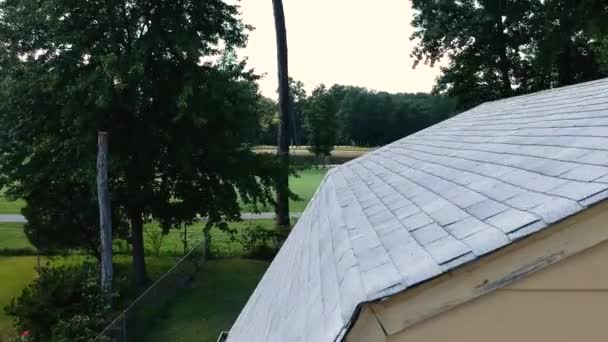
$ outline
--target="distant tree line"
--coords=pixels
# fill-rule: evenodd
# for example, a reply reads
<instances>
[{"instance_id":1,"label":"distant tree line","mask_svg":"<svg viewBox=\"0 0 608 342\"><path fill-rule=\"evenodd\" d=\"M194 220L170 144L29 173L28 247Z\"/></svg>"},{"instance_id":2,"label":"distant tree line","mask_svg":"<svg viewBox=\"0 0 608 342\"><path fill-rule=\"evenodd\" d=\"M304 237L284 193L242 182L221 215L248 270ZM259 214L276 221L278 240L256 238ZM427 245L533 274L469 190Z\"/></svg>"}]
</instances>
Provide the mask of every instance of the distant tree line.
<instances>
[{"instance_id":1,"label":"distant tree line","mask_svg":"<svg viewBox=\"0 0 608 342\"><path fill-rule=\"evenodd\" d=\"M442 67L442 73L434 88L434 93L457 98L461 107L466 109L487 101L588 81L608 76L608 0L441 0L435 1L413 0L415 14L412 24L416 30L411 39L418 42L411 55L415 60L415 66L422 62L432 65L446 57L450 60L447 66Z\"/></svg>"},{"instance_id":2,"label":"distant tree line","mask_svg":"<svg viewBox=\"0 0 608 342\"><path fill-rule=\"evenodd\" d=\"M370 146L382 146L423 129L452 116L457 113L458 104L455 100L445 96L420 93L415 94L403 93L394 94L375 91L360 87L337 85L328 88L324 85L317 86L310 95L306 95L301 82L291 81L292 107L292 145L309 145L315 154L327 155L335 145ZM277 104L273 99L261 98L258 108L261 118L259 144L266 145L275 145L278 122Z\"/></svg>"}]
</instances>

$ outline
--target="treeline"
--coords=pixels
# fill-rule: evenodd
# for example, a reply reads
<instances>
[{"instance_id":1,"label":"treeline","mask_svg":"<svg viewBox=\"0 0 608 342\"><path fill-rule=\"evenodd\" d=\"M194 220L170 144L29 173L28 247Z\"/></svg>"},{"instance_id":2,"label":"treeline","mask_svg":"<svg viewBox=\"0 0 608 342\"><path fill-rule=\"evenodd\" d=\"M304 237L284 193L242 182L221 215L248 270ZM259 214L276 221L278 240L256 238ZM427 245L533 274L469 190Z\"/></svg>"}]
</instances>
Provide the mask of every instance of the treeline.
<instances>
[{"instance_id":1,"label":"treeline","mask_svg":"<svg viewBox=\"0 0 608 342\"><path fill-rule=\"evenodd\" d=\"M414 18L412 22L415 32L410 38L418 43L411 54L416 64L423 62L432 65L446 57L450 63L442 69L442 74L438 79L433 92L457 98L462 108L467 109L484 102L597 79L608 76L608 0L480 0L440 1L413 0Z\"/></svg>"},{"instance_id":2,"label":"treeline","mask_svg":"<svg viewBox=\"0 0 608 342\"><path fill-rule=\"evenodd\" d=\"M369 90L365 88L351 86L335 85L330 88L320 85L307 95L301 82L292 81L292 119L291 126L292 144L297 145L310 145L312 149L320 149L312 152L319 154L327 154L333 145L370 146L382 146L423 129L456 114L458 103L452 98L421 93L414 94L404 93L394 94ZM268 145L276 145L276 132L278 125L277 103L269 98L261 98L259 106L261 120L259 144Z\"/></svg>"}]
</instances>

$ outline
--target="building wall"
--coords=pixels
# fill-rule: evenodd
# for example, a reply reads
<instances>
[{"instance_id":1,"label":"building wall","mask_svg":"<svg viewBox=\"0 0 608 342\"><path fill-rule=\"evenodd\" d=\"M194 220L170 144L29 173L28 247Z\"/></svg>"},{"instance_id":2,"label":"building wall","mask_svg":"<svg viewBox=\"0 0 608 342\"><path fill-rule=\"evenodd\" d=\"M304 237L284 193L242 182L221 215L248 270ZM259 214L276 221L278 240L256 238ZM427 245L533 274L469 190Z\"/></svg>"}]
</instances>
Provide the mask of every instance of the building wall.
<instances>
[{"instance_id":1,"label":"building wall","mask_svg":"<svg viewBox=\"0 0 608 342\"><path fill-rule=\"evenodd\" d=\"M387 342L458 342L462 341L523 342L532 341L571 342L575 341L596 342L608 342L608 242L599 245L533 274L506 287L487 294L386 338Z\"/></svg>"}]
</instances>

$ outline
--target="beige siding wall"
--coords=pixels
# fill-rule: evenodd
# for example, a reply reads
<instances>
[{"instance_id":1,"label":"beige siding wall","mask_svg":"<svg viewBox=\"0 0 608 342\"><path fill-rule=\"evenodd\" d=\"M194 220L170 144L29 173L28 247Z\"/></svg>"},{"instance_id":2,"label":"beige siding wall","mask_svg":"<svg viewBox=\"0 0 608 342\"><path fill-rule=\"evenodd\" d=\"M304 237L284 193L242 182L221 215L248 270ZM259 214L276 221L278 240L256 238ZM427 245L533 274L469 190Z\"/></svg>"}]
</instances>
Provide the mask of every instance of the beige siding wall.
<instances>
[{"instance_id":1,"label":"beige siding wall","mask_svg":"<svg viewBox=\"0 0 608 342\"><path fill-rule=\"evenodd\" d=\"M348 342L385 342L386 337L380 325L376 316L369 306L364 306L361 311L357 320L357 324L351 329L351 336L348 340Z\"/></svg>"},{"instance_id":2,"label":"beige siding wall","mask_svg":"<svg viewBox=\"0 0 608 342\"><path fill-rule=\"evenodd\" d=\"M390 342L471 342L480 341L503 342L526 342L531 341L572 342L576 341L595 342L608 342L608 242L602 244L558 263L504 288L478 298L409 328L385 339Z\"/></svg>"}]
</instances>

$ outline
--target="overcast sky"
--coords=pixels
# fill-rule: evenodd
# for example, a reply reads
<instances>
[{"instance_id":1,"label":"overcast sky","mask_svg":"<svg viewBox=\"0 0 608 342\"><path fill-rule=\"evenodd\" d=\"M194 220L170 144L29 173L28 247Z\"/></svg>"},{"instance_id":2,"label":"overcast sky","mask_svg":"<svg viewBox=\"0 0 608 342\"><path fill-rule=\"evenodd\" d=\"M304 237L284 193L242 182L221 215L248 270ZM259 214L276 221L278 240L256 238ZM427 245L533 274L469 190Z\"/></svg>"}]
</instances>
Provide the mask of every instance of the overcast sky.
<instances>
[{"instance_id":1,"label":"overcast sky","mask_svg":"<svg viewBox=\"0 0 608 342\"><path fill-rule=\"evenodd\" d=\"M305 83L308 92L321 82L329 86L337 83L364 87L392 92L429 92L439 72L438 67L432 68L422 65L414 70L409 56L414 44L408 39L414 29L410 26L412 15L410 0L284 0L288 39L290 76ZM256 28L250 35L248 47L240 52L240 57L249 57L249 65L267 76L260 83L263 94L276 99L277 80L276 75L276 51L272 4L272 0L242 0L240 4L244 21Z\"/></svg>"}]
</instances>

